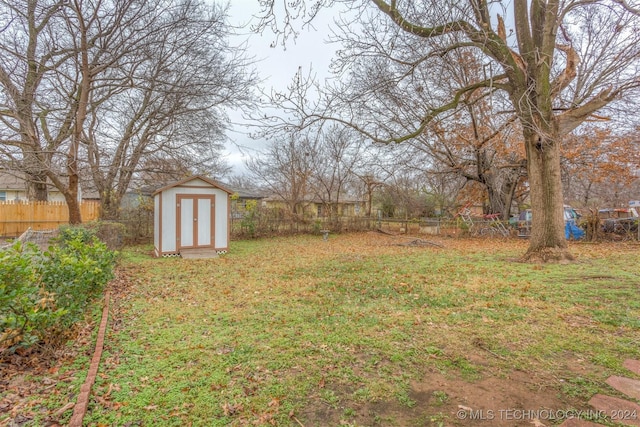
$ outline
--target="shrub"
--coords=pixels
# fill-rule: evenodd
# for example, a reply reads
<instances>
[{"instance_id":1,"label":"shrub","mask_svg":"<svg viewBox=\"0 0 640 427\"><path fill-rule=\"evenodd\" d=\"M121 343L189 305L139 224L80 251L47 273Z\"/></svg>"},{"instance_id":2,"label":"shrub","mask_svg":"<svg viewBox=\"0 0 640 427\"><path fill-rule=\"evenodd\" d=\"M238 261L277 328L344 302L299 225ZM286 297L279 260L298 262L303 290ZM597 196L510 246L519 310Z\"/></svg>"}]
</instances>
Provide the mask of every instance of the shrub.
<instances>
[{"instance_id":1,"label":"shrub","mask_svg":"<svg viewBox=\"0 0 640 427\"><path fill-rule=\"evenodd\" d=\"M41 280L41 274L39 268L43 260L40 250L34 245L25 245L17 242L9 248L0 252L0 353L22 346L28 346L39 340L43 332L56 322L66 311L62 308L56 307L54 296L43 287Z\"/></svg>"},{"instance_id":2,"label":"shrub","mask_svg":"<svg viewBox=\"0 0 640 427\"><path fill-rule=\"evenodd\" d=\"M257 200L247 200L243 217L242 216L241 226L242 230L246 232L248 236L252 238L256 237L257 215Z\"/></svg>"},{"instance_id":3,"label":"shrub","mask_svg":"<svg viewBox=\"0 0 640 427\"><path fill-rule=\"evenodd\" d=\"M126 232L126 226L122 223L111 221L93 221L77 226L61 226L59 229L59 236L60 240L64 245L64 241L78 237L84 242L88 244L92 241L94 236L104 243L109 250L116 251L121 249L124 245L124 240Z\"/></svg>"},{"instance_id":4,"label":"shrub","mask_svg":"<svg viewBox=\"0 0 640 427\"><path fill-rule=\"evenodd\" d=\"M59 246L64 248L68 246L69 242L77 241L81 242L85 244L89 244L93 241L96 236L95 230L86 227L76 226L60 226L59 229L59 233L55 241Z\"/></svg>"},{"instance_id":5,"label":"shrub","mask_svg":"<svg viewBox=\"0 0 640 427\"><path fill-rule=\"evenodd\" d=\"M113 267L115 263L115 253L109 250L104 243L97 238L93 230L81 227L65 227L60 230L57 246L52 246L45 254L48 260L42 267L42 280L46 291L54 294L58 305L65 308L66 312L60 320L60 326L67 327L81 319L87 302L103 293L104 287L113 277Z\"/></svg>"},{"instance_id":6,"label":"shrub","mask_svg":"<svg viewBox=\"0 0 640 427\"><path fill-rule=\"evenodd\" d=\"M127 231L125 225L121 223L113 221L94 221L82 226L94 231L97 238L104 242L108 249L115 251L122 249Z\"/></svg>"},{"instance_id":7,"label":"shrub","mask_svg":"<svg viewBox=\"0 0 640 427\"><path fill-rule=\"evenodd\" d=\"M118 221L122 225L123 243L136 244L153 242L154 230L154 207L152 199L147 200L141 199L140 206L123 209L120 213ZM110 249L121 249L118 247L114 247L109 245Z\"/></svg>"},{"instance_id":8,"label":"shrub","mask_svg":"<svg viewBox=\"0 0 640 427\"><path fill-rule=\"evenodd\" d=\"M113 277L113 269L115 262L115 253L111 251L97 238L92 230L76 227L72 228L66 227L61 230L57 241L58 245L50 247L49 251L43 253L34 245L23 245L18 242L8 249L0 252L0 353L22 346L28 346L39 341L56 341L76 322L82 319L89 302L103 292L105 286Z\"/></svg>"}]
</instances>

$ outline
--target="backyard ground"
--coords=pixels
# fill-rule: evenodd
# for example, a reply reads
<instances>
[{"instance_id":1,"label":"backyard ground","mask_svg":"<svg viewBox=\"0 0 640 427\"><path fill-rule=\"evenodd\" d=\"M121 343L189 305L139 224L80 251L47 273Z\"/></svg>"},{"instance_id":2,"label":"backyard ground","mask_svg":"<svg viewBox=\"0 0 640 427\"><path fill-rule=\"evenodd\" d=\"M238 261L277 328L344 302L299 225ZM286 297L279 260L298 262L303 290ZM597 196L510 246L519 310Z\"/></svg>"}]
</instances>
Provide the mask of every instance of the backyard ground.
<instances>
[{"instance_id":1,"label":"backyard ground","mask_svg":"<svg viewBox=\"0 0 640 427\"><path fill-rule=\"evenodd\" d=\"M124 251L118 278L112 285L112 305L105 350L84 425L99 426L203 425L380 426L552 426L575 414L603 425L612 425L609 419L594 417L587 403L595 393L618 395L604 382L609 375L629 374L621 365L626 358L640 359L640 246L632 244L571 244L578 261L567 265L522 264L515 261L526 249L526 241L429 238L416 243L412 237L366 233L330 236L326 242L319 235L232 242L230 253L214 260L153 259L147 246ZM49 367L29 368L29 355L23 356L24 369L7 364L0 385L0 425L59 425L68 421L93 350L91 333L96 334L90 323L74 344L61 351L62 359Z\"/></svg>"}]
</instances>

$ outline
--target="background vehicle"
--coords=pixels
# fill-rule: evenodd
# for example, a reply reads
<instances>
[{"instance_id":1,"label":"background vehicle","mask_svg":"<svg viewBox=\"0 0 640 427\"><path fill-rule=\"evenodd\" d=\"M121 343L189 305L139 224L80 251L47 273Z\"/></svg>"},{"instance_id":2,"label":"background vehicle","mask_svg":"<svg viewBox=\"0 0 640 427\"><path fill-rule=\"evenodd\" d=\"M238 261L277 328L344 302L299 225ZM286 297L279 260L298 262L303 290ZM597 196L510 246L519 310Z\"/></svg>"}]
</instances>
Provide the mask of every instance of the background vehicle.
<instances>
[{"instance_id":1,"label":"background vehicle","mask_svg":"<svg viewBox=\"0 0 640 427\"><path fill-rule=\"evenodd\" d=\"M568 239L573 238L574 240L578 240L584 238L585 234L584 230L578 226L580 216L571 206L565 206L564 209L565 231L565 238ZM526 209L519 214L517 225L518 237L526 238L530 237L531 231L531 225L532 213L530 209Z\"/></svg>"},{"instance_id":2,"label":"background vehicle","mask_svg":"<svg viewBox=\"0 0 640 427\"><path fill-rule=\"evenodd\" d=\"M638 211L634 208L621 209L619 208L610 208L606 209L601 209L597 212L601 220L602 231L606 233L627 234L625 233L637 232L638 228Z\"/></svg>"}]
</instances>

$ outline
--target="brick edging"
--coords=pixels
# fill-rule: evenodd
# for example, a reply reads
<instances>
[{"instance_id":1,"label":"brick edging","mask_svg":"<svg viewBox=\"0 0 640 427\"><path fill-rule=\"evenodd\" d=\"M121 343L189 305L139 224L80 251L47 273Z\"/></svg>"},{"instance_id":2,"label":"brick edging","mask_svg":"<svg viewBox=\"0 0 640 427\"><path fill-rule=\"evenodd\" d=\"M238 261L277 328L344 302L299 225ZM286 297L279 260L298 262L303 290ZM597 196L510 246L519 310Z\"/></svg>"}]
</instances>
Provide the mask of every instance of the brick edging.
<instances>
[{"instance_id":1,"label":"brick edging","mask_svg":"<svg viewBox=\"0 0 640 427\"><path fill-rule=\"evenodd\" d=\"M80 392L77 398L73 414L68 425L70 427L82 427L82 423L88 407L89 399L92 386L94 384L97 374L103 350L105 333L108 319L110 296L108 290L105 294L105 299L101 321L97 337L94 353L87 376L84 383L80 388Z\"/></svg>"}]
</instances>

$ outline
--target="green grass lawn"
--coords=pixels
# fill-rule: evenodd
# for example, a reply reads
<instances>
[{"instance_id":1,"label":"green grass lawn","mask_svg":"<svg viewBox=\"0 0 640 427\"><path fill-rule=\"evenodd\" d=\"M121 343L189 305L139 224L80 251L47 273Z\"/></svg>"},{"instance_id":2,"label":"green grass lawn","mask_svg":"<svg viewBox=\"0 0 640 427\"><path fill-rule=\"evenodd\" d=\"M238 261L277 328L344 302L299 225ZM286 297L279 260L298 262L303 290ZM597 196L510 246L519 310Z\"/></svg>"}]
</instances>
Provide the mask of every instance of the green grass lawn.
<instances>
[{"instance_id":1,"label":"green grass lawn","mask_svg":"<svg viewBox=\"0 0 640 427\"><path fill-rule=\"evenodd\" d=\"M566 265L532 265L513 261L526 250L526 241L437 240L445 247L406 247L395 245L411 239L367 233L333 236L326 243L318 235L233 242L229 254L209 260L152 259L147 247L124 251L121 268L128 280L127 292L116 295L100 372L85 425L207 425L306 425L469 425L453 416L459 405L487 408L488 402L479 400L484 392L501 396L505 405L524 405L512 395L525 393L525 400L554 409L583 408L594 393L616 394L603 382L611 374L630 375L621 367L625 358L640 358L640 246L573 244L579 262ZM492 381L492 390L460 394L456 390ZM64 405L61 394L48 405L58 408ZM527 377L517 386L514 378Z\"/></svg>"}]
</instances>

